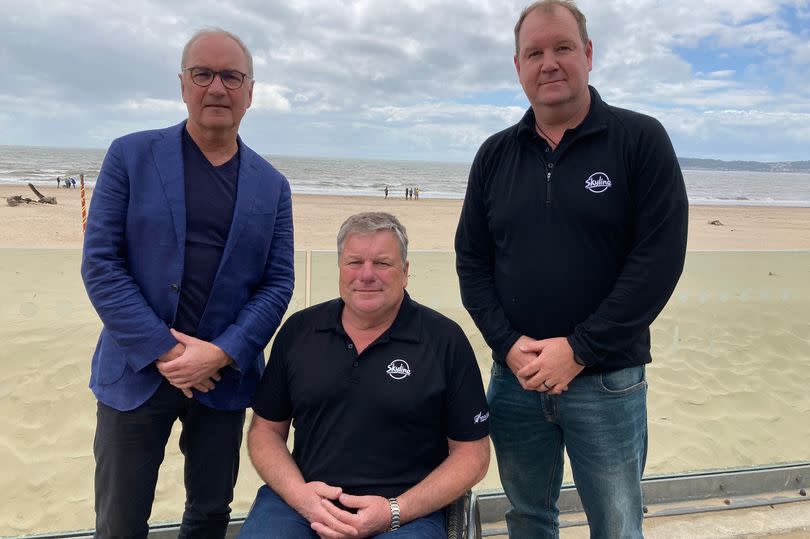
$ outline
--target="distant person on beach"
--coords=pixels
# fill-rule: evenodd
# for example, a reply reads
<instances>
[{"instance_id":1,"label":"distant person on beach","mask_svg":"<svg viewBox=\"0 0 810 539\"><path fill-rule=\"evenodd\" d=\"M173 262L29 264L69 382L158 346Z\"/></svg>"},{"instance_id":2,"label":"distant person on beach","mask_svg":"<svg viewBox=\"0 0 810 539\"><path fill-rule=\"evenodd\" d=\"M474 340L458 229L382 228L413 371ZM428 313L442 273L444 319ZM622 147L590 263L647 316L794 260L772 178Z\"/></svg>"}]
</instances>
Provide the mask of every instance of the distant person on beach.
<instances>
[{"instance_id":1,"label":"distant person on beach","mask_svg":"<svg viewBox=\"0 0 810 539\"><path fill-rule=\"evenodd\" d=\"M415 188L414 189L415 199L418 200L419 198L419 196L420 190L418 186Z\"/></svg>"},{"instance_id":2,"label":"distant person on beach","mask_svg":"<svg viewBox=\"0 0 810 539\"><path fill-rule=\"evenodd\" d=\"M387 199L389 194L389 190L388 186L385 186L384 191L384 195L386 200Z\"/></svg>"},{"instance_id":3,"label":"distant person on beach","mask_svg":"<svg viewBox=\"0 0 810 539\"><path fill-rule=\"evenodd\" d=\"M70 178L71 186L74 188L76 188L76 179L73 177Z\"/></svg>"},{"instance_id":4,"label":"distant person on beach","mask_svg":"<svg viewBox=\"0 0 810 539\"><path fill-rule=\"evenodd\" d=\"M185 457L186 500L179 537L225 537L237 474L245 412L265 366L264 350L287 308L293 288L293 238L290 189L286 179L238 137L239 123L251 103L254 84L251 54L239 37L219 29L205 29L194 34L183 49L179 78L182 97L188 109L188 119L173 127L130 134L113 141L103 162L91 202L84 242L82 274L88 295L104 325L93 357L90 386L98 400L94 453L96 462L95 479L96 538L146 537L159 467L174 422L181 419L180 448Z\"/></svg>"},{"instance_id":5,"label":"distant person on beach","mask_svg":"<svg viewBox=\"0 0 810 539\"><path fill-rule=\"evenodd\" d=\"M642 538L642 496L640 483L645 464L647 444L645 364L651 361L649 327L668 300L681 274L685 256L688 206L682 174L667 133L656 119L606 104L588 81L593 52L583 13L571 1L543 0L526 7L516 24L514 65L530 106L520 122L487 139L473 161L455 242L462 301L491 349L494 361L488 395L492 416L492 436L504 489L513 507L505 514L511 538L559 538L558 498L563 474L563 449L567 449L575 481L594 538Z\"/></svg>"},{"instance_id":6,"label":"distant person on beach","mask_svg":"<svg viewBox=\"0 0 810 539\"><path fill-rule=\"evenodd\" d=\"M57 188L60 188L61 177L58 176L56 179L57 184Z\"/></svg>"},{"instance_id":7,"label":"distant person on beach","mask_svg":"<svg viewBox=\"0 0 810 539\"><path fill-rule=\"evenodd\" d=\"M484 477L489 461L488 414L482 381L471 345L458 324L412 300L405 289L408 281L407 238L405 229L395 217L386 213L363 213L348 217L337 234L340 297L293 314L278 332L267 367L253 401L254 418L247 438L251 459L266 485L262 486L238 537L290 539L326 537L447 538L443 509ZM291 456L286 444L292 421L295 425L295 445Z\"/></svg>"}]
</instances>

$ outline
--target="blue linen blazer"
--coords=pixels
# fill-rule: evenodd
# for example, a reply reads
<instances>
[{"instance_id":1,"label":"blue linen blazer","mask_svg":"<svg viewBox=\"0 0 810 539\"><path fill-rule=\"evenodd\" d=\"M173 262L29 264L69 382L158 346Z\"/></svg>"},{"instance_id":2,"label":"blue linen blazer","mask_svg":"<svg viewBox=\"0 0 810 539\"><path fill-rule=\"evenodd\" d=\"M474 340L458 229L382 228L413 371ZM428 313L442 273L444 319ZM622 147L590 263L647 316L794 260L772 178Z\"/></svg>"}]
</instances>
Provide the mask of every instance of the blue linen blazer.
<instances>
[{"instance_id":1,"label":"blue linen blazer","mask_svg":"<svg viewBox=\"0 0 810 539\"><path fill-rule=\"evenodd\" d=\"M92 196L84 239L81 273L90 300L103 324L92 360L90 387L99 401L122 412L136 408L154 394L163 379L154 362L177 343L169 331L176 313L182 284L186 230L186 217L182 134L186 121L172 127L130 134L113 141L105 157ZM230 230L204 313L200 320L197 337L215 343L235 361L220 371L222 379L210 393L193 392L200 402L216 409L231 410L247 408L265 366L264 349L275 331L289 303L294 284L292 211L289 185L285 177L239 139L240 159L236 200Z\"/></svg>"}]
</instances>

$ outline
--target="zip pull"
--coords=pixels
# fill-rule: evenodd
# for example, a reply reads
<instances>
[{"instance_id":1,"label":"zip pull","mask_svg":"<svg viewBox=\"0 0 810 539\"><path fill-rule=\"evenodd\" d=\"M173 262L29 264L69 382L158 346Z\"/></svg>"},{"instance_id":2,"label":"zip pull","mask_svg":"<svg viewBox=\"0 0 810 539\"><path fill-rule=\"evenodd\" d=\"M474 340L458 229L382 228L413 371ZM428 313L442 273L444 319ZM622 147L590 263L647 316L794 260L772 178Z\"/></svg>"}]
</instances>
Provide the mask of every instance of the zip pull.
<instances>
[{"instance_id":1,"label":"zip pull","mask_svg":"<svg viewBox=\"0 0 810 539\"><path fill-rule=\"evenodd\" d=\"M547 180L546 185L546 197L545 201L546 205L550 205L551 201L551 171L548 171L546 176Z\"/></svg>"}]
</instances>

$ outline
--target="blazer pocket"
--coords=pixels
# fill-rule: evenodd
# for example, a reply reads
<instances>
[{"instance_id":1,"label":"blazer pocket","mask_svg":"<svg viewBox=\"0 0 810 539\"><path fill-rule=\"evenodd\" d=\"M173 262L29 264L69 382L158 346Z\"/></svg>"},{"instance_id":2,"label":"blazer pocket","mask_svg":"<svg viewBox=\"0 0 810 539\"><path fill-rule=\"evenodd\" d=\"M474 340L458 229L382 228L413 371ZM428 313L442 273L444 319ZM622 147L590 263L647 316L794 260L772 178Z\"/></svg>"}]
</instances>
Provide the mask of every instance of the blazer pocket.
<instances>
[{"instance_id":1,"label":"blazer pocket","mask_svg":"<svg viewBox=\"0 0 810 539\"><path fill-rule=\"evenodd\" d=\"M262 215L273 214L273 219L275 218L275 214L278 208L278 199L274 199L266 196L257 196L254 200L248 212L251 215Z\"/></svg>"},{"instance_id":2,"label":"blazer pocket","mask_svg":"<svg viewBox=\"0 0 810 539\"><path fill-rule=\"evenodd\" d=\"M264 245L269 245L273 232L275 228L276 212L272 210L264 213L249 213L247 221L244 231L250 242L257 247Z\"/></svg>"},{"instance_id":3,"label":"blazer pocket","mask_svg":"<svg viewBox=\"0 0 810 539\"><path fill-rule=\"evenodd\" d=\"M123 353L113 340L109 335L104 334L99 352L97 366L97 380L99 384L106 385L112 384L118 381L123 375L127 364Z\"/></svg>"},{"instance_id":4,"label":"blazer pocket","mask_svg":"<svg viewBox=\"0 0 810 539\"><path fill-rule=\"evenodd\" d=\"M113 359L109 358L99 360L98 371L98 382L103 385L108 385L117 382L123 375L127 363L121 358Z\"/></svg>"}]
</instances>

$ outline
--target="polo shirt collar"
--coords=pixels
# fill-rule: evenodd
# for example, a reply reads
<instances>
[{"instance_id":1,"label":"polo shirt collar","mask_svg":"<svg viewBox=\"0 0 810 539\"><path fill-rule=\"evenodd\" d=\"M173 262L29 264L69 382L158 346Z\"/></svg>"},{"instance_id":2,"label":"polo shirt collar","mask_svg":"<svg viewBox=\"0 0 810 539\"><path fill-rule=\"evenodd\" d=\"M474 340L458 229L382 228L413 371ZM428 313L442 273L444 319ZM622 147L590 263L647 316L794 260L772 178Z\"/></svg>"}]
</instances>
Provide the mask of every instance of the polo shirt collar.
<instances>
[{"instance_id":1,"label":"polo shirt collar","mask_svg":"<svg viewBox=\"0 0 810 539\"><path fill-rule=\"evenodd\" d=\"M421 316L417 308L418 304L412 300L406 289L403 300L396 317L390 328L383 333L376 341L383 341L394 340L414 342L420 342ZM315 322L315 331L331 331L343 335L347 335L341 321L341 315L345 304L342 298L337 298L327 303L321 314Z\"/></svg>"}]
</instances>

